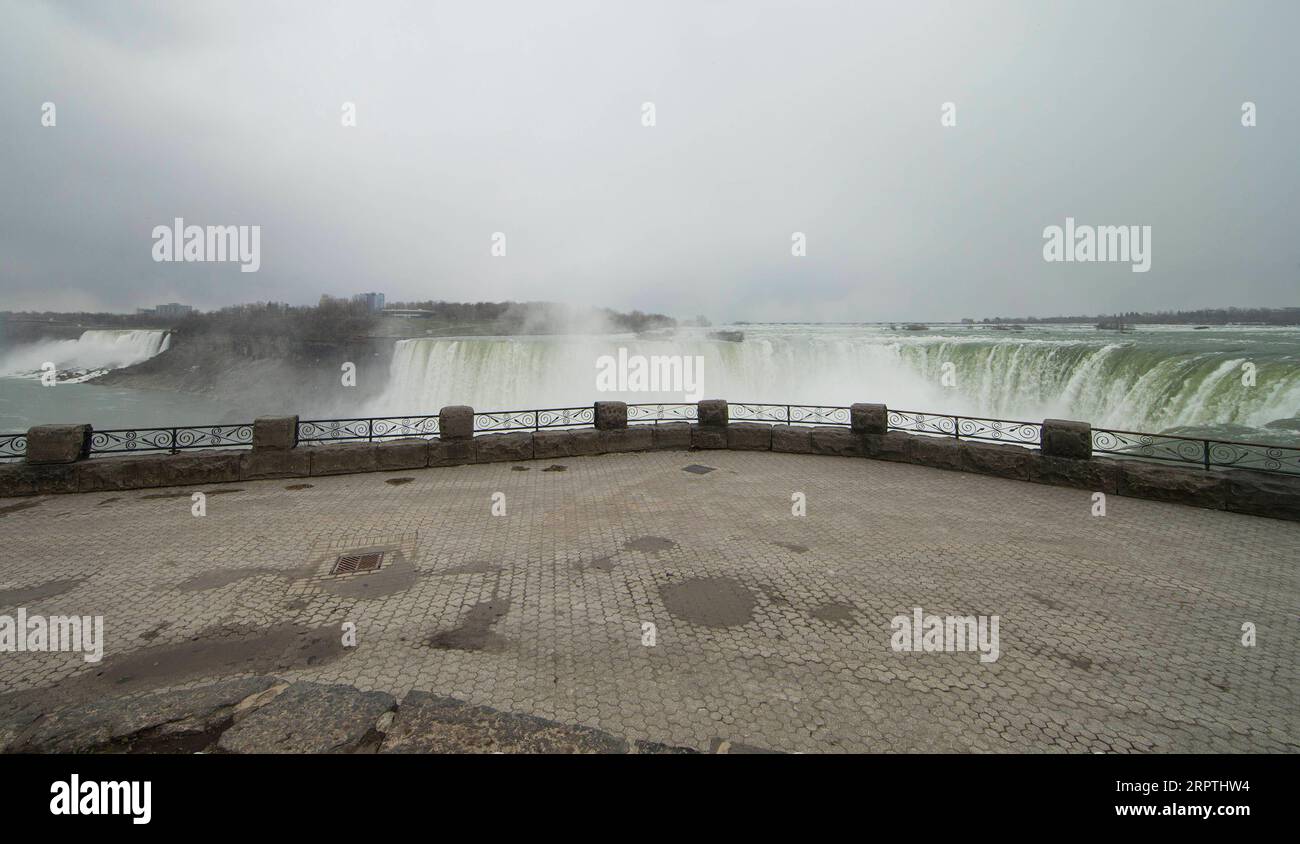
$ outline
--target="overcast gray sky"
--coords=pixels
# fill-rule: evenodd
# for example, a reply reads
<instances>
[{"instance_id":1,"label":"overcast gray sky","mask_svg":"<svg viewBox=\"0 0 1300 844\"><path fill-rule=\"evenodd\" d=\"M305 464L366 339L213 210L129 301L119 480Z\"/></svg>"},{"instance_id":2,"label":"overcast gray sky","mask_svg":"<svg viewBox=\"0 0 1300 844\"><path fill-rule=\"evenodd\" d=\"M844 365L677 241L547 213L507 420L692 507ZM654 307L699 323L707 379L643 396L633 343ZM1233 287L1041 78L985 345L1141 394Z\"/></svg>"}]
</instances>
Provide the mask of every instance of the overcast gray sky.
<instances>
[{"instance_id":1,"label":"overcast gray sky","mask_svg":"<svg viewBox=\"0 0 1300 844\"><path fill-rule=\"evenodd\" d=\"M1300 2L1117 2L511 2L45 2L0 0L0 309L126 309L173 299L206 307L259 299L312 303L321 295L380 290L391 300L553 300L752 321L933 319L1211 306L1300 304L1300 181L1295 44ZM1044 263L1042 231L1069 215L1083 223L1152 225L1152 270L1133 274L1127 264ZM235 264L153 263L151 230L179 215L189 223L261 225L261 270L242 274ZM957 126L939 125L943 102L956 103ZM1257 103L1258 126L1241 126L1241 106ZM340 125L344 101L356 103L357 127ZM796 230L807 235L807 257L789 254ZM489 255L496 230L507 235L506 257ZM41 126L41 106L57 106L57 127ZM641 125L644 101L655 102L657 126Z\"/></svg>"}]
</instances>

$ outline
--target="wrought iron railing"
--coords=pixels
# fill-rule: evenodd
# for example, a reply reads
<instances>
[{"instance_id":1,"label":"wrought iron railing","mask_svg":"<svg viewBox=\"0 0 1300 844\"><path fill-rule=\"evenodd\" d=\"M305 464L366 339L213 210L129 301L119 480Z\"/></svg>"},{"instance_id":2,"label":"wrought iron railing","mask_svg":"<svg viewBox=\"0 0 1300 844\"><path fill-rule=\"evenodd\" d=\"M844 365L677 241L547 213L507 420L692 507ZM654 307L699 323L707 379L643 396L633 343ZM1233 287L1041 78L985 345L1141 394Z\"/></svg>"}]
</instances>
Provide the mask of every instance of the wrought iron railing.
<instances>
[{"instance_id":1,"label":"wrought iron railing","mask_svg":"<svg viewBox=\"0 0 1300 844\"><path fill-rule=\"evenodd\" d=\"M591 426L595 420L594 406L589 405L584 407L553 408L537 410L478 412L474 413L474 432L501 432L584 426Z\"/></svg>"},{"instance_id":2,"label":"wrought iron railing","mask_svg":"<svg viewBox=\"0 0 1300 844\"><path fill-rule=\"evenodd\" d=\"M1242 468L1277 473L1300 474L1300 447L1263 444L1096 428L1092 432L1093 452L1104 455L1200 465L1204 468ZM89 452L92 456L250 446L254 427L250 422L227 425L98 430L92 431ZM1041 423L891 409L887 411L887 430L961 439L1035 445L1041 443ZM355 441L373 442L408 437L434 438L439 434L439 415L374 417L299 421L298 442L306 444ZM474 433L482 433L581 427L595 424L594 406L474 413ZM728 403L729 420L798 425L850 426L852 410L845 406L762 404L764 403ZM691 403L648 403L627 405L628 424L641 425L698 420L698 405ZM0 434L0 461L20 459L26 454L26 433Z\"/></svg>"},{"instance_id":3,"label":"wrought iron railing","mask_svg":"<svg viewBox=\"0 0 1300 844\"><path fill-rule=\"evenodd\" d=\"M766 422L799 425L849 426L851 422L850 407L844 406L790 405L749 403L728 403L729 420Z\"/></svg>"},{"instance_id":4,"label":"wrought iron railing","mask_svg":"<svg viewBox=\"0 0 1300 844\"><path fill-rule=\"evenodd\" d=\"M1093 453L1200 465L1207 469L1219 467L1256 469L1261 471L1300 474L1300 448L1256 443L1249 443L1105 429L1092 429Z\"/></svg>"},{"instance_id":5,"label":"wrought iron railing","mask_svg":"<svg viewBox=\"0 0 1300 844\"><path fill-rule=\"evenodd\" d=\"M6 434L0 436L0 459L13 459L22 458L26 452L26 434Z\"/></svg>"},{"instance_id":6,"label":"wrought iron railing","mask_svg":"<svg viewBox=\"0 0 1300 844\"><path fill-rule=\"evenodd\" d=\"M92 456L142 452L162 452L177 453L184 450L247 446L251 444L253 428L250 422L221 426L187 426L162 428L92 430L89 452Z\"/></svg>"},{"instance_id":7,"label":"wrought iron railing","mask_svg":"<svg viewBox=\"0 0 1300 844\"><path fill-rule=\"evenodd\" d=\"M889 429L913 433L946 436L962 439L1012 443L1024 445L1039 444L1041 439L1041 424L1019 421L888 409L887 416Z\"/></svg>"},{"instance_id":8,"label":"wrought iron railing","mask_svg":"<svg viewBox=\"0 0 1300 844\"><path fill-rule=\"evenodd\" d=\"M661 422L678 422L683 421L692 422L697 420L698 406L692 403L627 404L627 419L629 424L657 424Z\"/></svg>"},{"instance_id":9,"label":"wrought iron railing","mask_svg":"<svg viewBox=\"0 0 1300 844\"><path fill-rule=\"evenodd\" d=\"M312 444L327 442L363 441L370 442L399 438L416 437L430 438L439 434L439 415L426 416L382 417L300 421L298 425L298 442Z\"/></svg>"}]
</instances>

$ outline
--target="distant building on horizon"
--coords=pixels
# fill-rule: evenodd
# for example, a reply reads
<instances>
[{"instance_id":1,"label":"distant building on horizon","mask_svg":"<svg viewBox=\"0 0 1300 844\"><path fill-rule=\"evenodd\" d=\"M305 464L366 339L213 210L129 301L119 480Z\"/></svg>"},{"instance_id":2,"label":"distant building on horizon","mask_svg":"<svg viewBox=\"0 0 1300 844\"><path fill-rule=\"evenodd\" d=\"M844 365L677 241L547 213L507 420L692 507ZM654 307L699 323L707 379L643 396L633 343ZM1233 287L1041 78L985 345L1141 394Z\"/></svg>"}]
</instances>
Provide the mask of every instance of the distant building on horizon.
<instances>
[{"instance_id":1,"label":"distant building on horizon","mask_svg":"<svg viewBox=\"0 0 1300 844\"><path fill-rule=\"evenodd\" d=\"M364 304L369 311L376 312L384 309L385 298L384 293L368 292L355 294L352 298L353 303Z\"/></svg>"},{"instance_id":2,"label":"distant building on horizon","mask_svg":"<svg viewBox=\"0 0 1300 844\"><path fill-rule=\"evenodd\" d=\"M188 305L177 303L169 303L165 304L161 304L152 308L137 308L136 313L139 315L156 316L160 317L173 318L183 317L193 312L194 308Z\"/></svg>"}]
</instances>

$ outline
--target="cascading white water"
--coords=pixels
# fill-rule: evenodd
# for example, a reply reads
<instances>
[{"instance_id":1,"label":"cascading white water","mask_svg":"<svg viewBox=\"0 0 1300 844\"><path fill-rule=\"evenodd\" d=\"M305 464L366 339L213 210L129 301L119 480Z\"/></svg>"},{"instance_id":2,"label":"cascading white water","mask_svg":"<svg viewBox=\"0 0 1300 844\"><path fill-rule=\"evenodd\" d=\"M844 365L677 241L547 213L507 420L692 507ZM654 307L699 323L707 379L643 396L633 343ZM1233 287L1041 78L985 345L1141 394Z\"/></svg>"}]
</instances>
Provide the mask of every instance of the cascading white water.
<instances>
[{"instance_id":1,"label":"cascading white water","mask_svg":"<svg viewBox=\"0 0 1300 844\"><path fill-rule=\"evenodd\" d=\"M1246 332L1227 329L1207 335L1154 329L1150 334L1112 335L1074 328L1010 334L958 329L913 334L869 327L746 326L742 343L711 339L703 331L683 331L670 340L645 340L633 336L425 339L398 342L387 388L373 410L383 414L430 413L448 404L469 404L484 411L583 405L598 399L650 402L687 400L682 393L597 393L595 361L624 347L630 355L700 355L703 359L703 394L735 401L844 405L857 401L882 401L894 408L1029 420L1056 417L1085 419L1099 426L1155 431L1194 426L1257 428L1295 418L1300 407L1300 364L1294 356L1295 332ZM1256 366L1256 384L1247 386L1240 376L1247 361ZM944 386L944 371L952 372L956 386Z\"/></svg>"},{"instance_id":2,"label":"cascading white water","mask_svg":"<svg viewBox=\"0 0 1300 844\"><path fill-rule=\"evenodd\" d=\"M166 350L170 344L170 332L163 330L85 330L77 340L44 340L14 348L0 356L0 375L25 375L40 372L45 363L52 362L59 371L101 371L119 368L142 362Z\"/></svg>"}]
</instances>

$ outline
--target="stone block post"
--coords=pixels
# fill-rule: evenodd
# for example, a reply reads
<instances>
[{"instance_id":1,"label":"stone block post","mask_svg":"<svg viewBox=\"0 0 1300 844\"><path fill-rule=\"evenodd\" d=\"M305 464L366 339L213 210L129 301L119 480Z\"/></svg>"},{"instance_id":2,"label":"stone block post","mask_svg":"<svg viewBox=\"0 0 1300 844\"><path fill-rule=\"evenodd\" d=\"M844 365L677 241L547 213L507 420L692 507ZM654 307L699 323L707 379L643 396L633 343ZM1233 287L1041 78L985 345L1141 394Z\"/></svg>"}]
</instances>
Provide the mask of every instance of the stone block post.
<instances>
[{"instance_id":1,"label":"stone block post","mask_svg":"<svg viewBox=\"0 0 1300 844\"><path fill-rule=\"evenodd\" d=\"M298 443L298 434L299 416L258 417L254 420L252 445L255 450L287 450L296 448Z\"/></svg>"},{"instance_id":2,"label":"stone block post","mask_svg":"<svg viewBox=\"0 0 1300 844\"><path fill-rule=\"evenodd\" d=\"M883 404L855 403L850 406L850 418L852 431L857 434L866 434L883 435L887 433L888 427L887 407Z\"/></svg>"},{"instance_id":3,"label":"stone block post","mask_svg":"<svg viewBox=\"0 0 1300 844\"><path fill-rule=\"evenodd\" d=\"M472 407L466 406L449 406L441 409L439 416L439 438L443 440L465 440L473 438L474 430L474 411Z\"/></svg>"},{"instance_id":4,"label":"stone block post","mask_svg":"<svg viewBox=\"0 0 1300 844\"><path fill-rule=\"evenodd\" d=\"M72 425L43 425L32 427L27 431L25 459L28 464L58 464L75 462L87 458L89 453L92 427L88 424L74 424Z\"/></svg>"},{"instance_id":5,"label":"stone block post","mask_svg":"<svg viewBox=\"0 0 1300 844\"><path fill-rule=\"evenodd\" d=\"M700 426L713 427L723 427L729 423L728 404L726 400L700 400L697 405L697 421Z\"/></svg>"},{"instance_id":6,"label":"stone block post","mask_svg":"<svg viewBox=\"0 0 1300 844\"><path fill-rule=\"evenodd\" d=\"M1041 451L1044 456L1087 460L1092 456L1092 431L1090 423L1064 420L1048 419L1043 422L1041 430Z\"/></svg>"},{"instance_id":7,"label":"stone block post","mask_svg":"<svg viewBox=\"0 0 1300 844\"><path fill-rule=\"evenodd\" d=\"M599 401L594 403L594 425L599 430L618 430L627 428L627 421L628 411L626 403L615 401Z\"/></svg>"}]
</instances>

